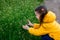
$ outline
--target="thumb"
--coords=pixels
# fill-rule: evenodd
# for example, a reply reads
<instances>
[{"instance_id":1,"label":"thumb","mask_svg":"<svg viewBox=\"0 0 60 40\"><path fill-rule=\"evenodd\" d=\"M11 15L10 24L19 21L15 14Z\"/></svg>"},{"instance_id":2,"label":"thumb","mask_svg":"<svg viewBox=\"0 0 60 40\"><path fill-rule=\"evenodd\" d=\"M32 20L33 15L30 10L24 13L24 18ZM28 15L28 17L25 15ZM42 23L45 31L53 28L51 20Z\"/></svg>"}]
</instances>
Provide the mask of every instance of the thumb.
<instances>
[{"instance_id":1,"label":"thumb","mask_svg":"<svg viewBox=\"0 0 60 40\"><path fill-rule=\"evenodd\" d=\"M24 26L23 24L22 28L26 27Z\"/></svg>"},{"instance_id":2,"label":"thumb","mask_svg":"<svg viewBox=\"0 0 60 40\"><path fill-rule=\"evenodd\" d=\"M31 22L29 19L28 21L29 25Z\"/></svg>"}]
</instances>

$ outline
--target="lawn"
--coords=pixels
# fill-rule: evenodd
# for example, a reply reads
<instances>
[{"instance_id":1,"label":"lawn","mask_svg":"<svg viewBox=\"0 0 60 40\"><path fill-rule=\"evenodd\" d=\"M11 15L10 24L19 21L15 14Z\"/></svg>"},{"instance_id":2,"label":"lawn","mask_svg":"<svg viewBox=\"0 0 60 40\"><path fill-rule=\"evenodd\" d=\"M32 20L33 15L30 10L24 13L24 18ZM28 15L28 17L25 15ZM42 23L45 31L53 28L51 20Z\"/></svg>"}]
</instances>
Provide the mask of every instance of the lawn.
<instances>
[{"instance_id":1,"label":"lawn","mask_svg":"<svg viewBox=\"0 0 60 40\"><path fill-rule=\"evenodd\" d=\"M26 30L22 29L22 25L28 24L27 23L27 19L29 19L32 23L36 23L34 22L38 23L38 21L35 16L34 11L35 8L39 5L41 5L39 4L43 2L43 0L0 0L0 40L40 40L41 39L40 35L39 37L34 36L29 34Z\"/></svg>"}]
</instances>

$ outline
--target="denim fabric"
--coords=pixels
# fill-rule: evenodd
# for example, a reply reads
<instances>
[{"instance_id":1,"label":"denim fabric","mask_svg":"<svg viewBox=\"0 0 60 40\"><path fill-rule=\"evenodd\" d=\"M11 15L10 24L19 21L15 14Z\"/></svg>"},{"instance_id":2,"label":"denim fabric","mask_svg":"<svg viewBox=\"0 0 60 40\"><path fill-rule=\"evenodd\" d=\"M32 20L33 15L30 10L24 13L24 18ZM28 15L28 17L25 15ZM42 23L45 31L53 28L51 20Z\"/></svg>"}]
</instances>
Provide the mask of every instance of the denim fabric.
<instances>
[{"instance_id":1,"label":"denim fabric","mask_svg":"<svg viewBox=\"0 0 60 40\"><path fill-rule=\"evenodd\" d=\"M45 35L43 35L41 36L42 40L55 40L52 38L48 36L50 35L47 34Z\"/></svg>"}]
</instances>

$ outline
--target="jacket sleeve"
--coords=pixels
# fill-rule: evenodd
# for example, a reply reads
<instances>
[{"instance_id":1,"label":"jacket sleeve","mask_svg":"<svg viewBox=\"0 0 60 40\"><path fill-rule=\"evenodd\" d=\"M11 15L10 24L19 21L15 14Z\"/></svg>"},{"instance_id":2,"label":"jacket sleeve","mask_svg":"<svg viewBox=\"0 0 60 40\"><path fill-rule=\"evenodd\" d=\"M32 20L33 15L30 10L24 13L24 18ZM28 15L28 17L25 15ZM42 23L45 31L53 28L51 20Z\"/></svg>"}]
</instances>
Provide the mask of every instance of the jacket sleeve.
<instances>
[{"instance_id":1,"label":"jacket sleeve","mask_svg":"<svg viewBox=\"0 0 60 40\"><path fill-rule=\"evenodd\" d=\"M37 36L44 35L48 33L48 31L46 31L41 25L41 27L37 29L33 28L29 28L28 32L33 35Z\"/></svg>"},{"instance_id":2,"label":"jacket sleeve","mask_svg":"<svg viewBox=\"0 0 60 40\"><path fill-rule=\"evenodd\" d=\"M34 23L33 26L33 28L38 29L40 26L40 24Z\"/></svg>"}]
</instances>

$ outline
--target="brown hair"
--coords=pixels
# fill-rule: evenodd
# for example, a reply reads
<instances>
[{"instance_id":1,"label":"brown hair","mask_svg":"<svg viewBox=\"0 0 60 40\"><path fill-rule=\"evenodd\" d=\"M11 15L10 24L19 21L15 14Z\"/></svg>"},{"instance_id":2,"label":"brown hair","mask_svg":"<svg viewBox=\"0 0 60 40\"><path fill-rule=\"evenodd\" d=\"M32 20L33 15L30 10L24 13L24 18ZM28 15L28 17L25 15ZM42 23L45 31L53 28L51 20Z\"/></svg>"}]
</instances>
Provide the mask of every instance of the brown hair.
<instances>
[{"instance_id":1,"label":"brown hair","mask_svg":"<svg viewBox=\"0 0 60 40\"><path fill-rule=\"evenodd\" d=\"M44 17L47 13L48 12L46 7L44 6L39 6L34 10L37 11L40 15L40 26L43 22Z\"/></svg>"}]
</instances>

